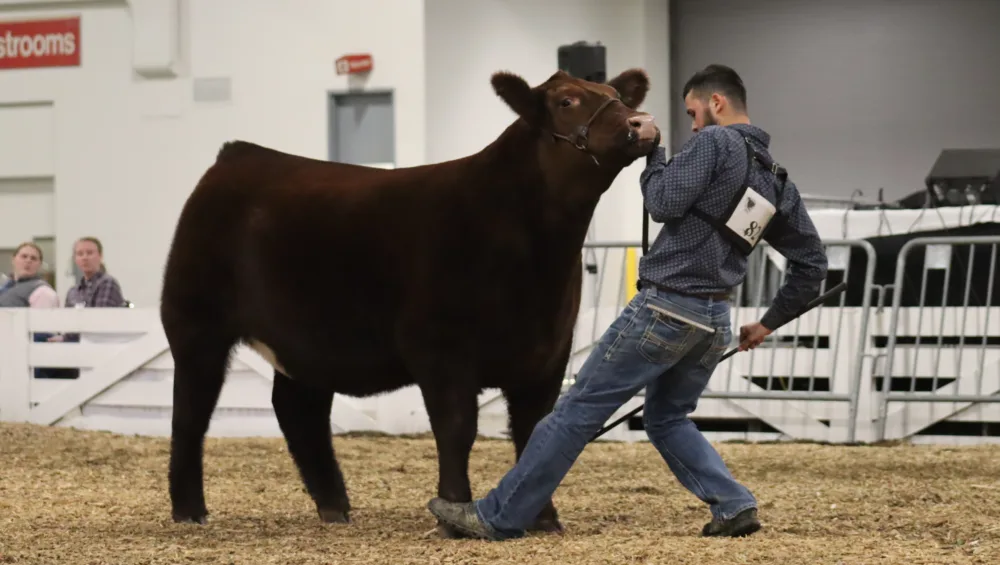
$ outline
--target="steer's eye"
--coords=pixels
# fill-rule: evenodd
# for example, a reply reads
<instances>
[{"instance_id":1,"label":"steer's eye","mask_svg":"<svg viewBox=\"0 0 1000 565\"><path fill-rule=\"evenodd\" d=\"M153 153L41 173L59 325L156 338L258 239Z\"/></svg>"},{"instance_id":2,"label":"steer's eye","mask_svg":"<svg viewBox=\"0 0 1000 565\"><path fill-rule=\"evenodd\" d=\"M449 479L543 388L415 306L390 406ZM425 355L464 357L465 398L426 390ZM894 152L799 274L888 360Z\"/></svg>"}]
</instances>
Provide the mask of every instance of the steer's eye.
<instances>
[{"instance_id":1,"label":"steer's eye","mask_svg":"<svg viewBox=\"0 0 1000 565\"><path fill-rule=\"evenodd\" d=\"M564 108L568 107L572 105L573 101L572 99L567 97L567 98L562 99L560 103L560 106Z\"/></svg>"}]
</instances>

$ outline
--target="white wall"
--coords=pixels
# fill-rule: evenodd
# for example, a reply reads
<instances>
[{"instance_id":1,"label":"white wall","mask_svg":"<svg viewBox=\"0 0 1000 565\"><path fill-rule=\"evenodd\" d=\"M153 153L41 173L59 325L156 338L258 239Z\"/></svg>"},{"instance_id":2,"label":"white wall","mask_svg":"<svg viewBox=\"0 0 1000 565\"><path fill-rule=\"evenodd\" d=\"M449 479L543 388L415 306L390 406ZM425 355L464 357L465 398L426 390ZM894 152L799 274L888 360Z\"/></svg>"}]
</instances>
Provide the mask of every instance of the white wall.
<instances>
[{"instance_id":1,"label":"white wall","mask_svg":"<svg viewBox=\"0 0 1000 565\"><path fill-rule=\"evenodd\" d=\"M665 138L669 140L669 101L668 0L551 0L540 3L533 0L425 0L427 92L427 160L434 163L476 152L493 140L516 118L512 111L495 95L490 84L491 73L504 69L518 73L531 84L540 83L557 70L557 47L580 40L599 41L607 46L607 74L609 78L630 67L644 67L650 75L653 87L643 108L655 115ZM601 241L641 238L641 195L637 181L645 163L641 159L623 172L602 199L594 218L594 236Z\"/></svg>"},{"instance_id":2,"label":"white wall","mask_svg":"<svg viewBox=\"0 0 1000 565\"><path fill-rule=\"evenodd\" d=\"M51 237L55 233L54 216L54 190L51 178L0 178L0 249L15 249L20 243L37 238ZM7 272L12 267L8 264L2 264L0 268L0 272ZM54 258L46 256L44 261L51 265Z\"/></svg>"},{"instance_id":3,"label":"white wall","mask_svg":"<svg viewBox=\"0 0 1000 565\"><path fill-rule=\"evenodd\" d=\"M121 282L126 296L141 306L157 304L164 260L179 209L223 141L241 138L320 159L327 156L327 91L347 89L348 80L334 73L334 59L349 52L371 52L376 63L367 86L395 89L397 167L433 162L476 152L509 125L514 115L492 92L488 77L497 69L510 68L536 83L556 70L556 46L583 39L607 44L609 76L635 65L648 69L654 86L645 108L655 113L663 130L669 131L667 0L561 0L530 7L529 1L294 0L275 2L268 0L130 0L70 4L40 2L0 7L0 18L8 20L81 14L81 68L0 70L0 104L5 111L22 104L50 104L51 136L45 151L22 149L16 162L45 164L56 189L49 227L55 225L58 293L63 297L72 283L70 245L78 236L95 235L104 241L108 268ZM603 199L595 219L597 240L640 238L639 162L624 172ZM229 79L232 98L218 102L194 101L195 79ZM0 154L11 151L26 134L24 126L0 129ZM11 241L44 235L15 227ZM6 115L5 125L32 121ZM150 79L151 70L166 77Z\"/></svg>"},{"instance_id":4,"label":"white wall","mask_svg":"<svg viewBox=\"0 0 1000 565\"><path fill-rule=\"evenodd\" d=\"M996 32L1000 14L1000 2L993 0L835 0L829 1L747 0L675 0L675 81L680 87L697 70L714 61L729 64L741 74L747 87L750 119L771 133L773 156L786 167L801 192L847 198L860 189L865 200L875 200L883 187L885 200L894 201L924 188L925 179L943 148L1000 148L1000 113L995 111L996 93L1000 87L1000 34ZM683 105L673 106L679 127L673 135L675 145L690 138L690 120L683 117Z\"/></svg>"},{"instance_id":5,"label":"white wall","mask_svg":"<svg viewBox=\"0 0 1000 565\"><path fill-rule=\"evenodd\" d=\"M53 182L55 150L54 143L54 110L52 104L28 102L15 104L0 104L0 136L6 141L0 149L0 249L13 249L21 243L37 237L51 237L55 235L54 189ZM7 272L12 267L8 264L2 264L0 272ZM47 256L45 261L50 264L53 258Z\"/></svg>"},{"instance_id":6,"label":"white wall","mask_svg":"<svg viewBox=\"0 0 1000 565\"><path fill-rule=\"evenodd\" d=\"M51 166L55 179L55 219L58 256L57 288L62 297L72 283L69 268L71 242L82 235L95 235L103 240L109 271L119 279L128 298L144 306L157 304L163 263L179 210L201 173L210 165L221 142L238 137L302 155L327 158L327 91L347 89L347 78L335 75L334 60L345 53L372 52L375 66L366 84L372 88L395 88L397 165L402 166L424 163L424 80L423 1L414 0L284 0L236 0L186 1L134 0L126 2L89 3L80 9L61 3L44 10L0 7L0 20L81 14L81 68L0 70L0 105L51 101L54 134ZM231 80L231 101L194 102L193 78L224 77ZM16 145L25 132L6 128L0 131L0 155ZM134 65L166 71L176 69L177 77L148 80L134 73Z\"/></svg>"}]
</instances>

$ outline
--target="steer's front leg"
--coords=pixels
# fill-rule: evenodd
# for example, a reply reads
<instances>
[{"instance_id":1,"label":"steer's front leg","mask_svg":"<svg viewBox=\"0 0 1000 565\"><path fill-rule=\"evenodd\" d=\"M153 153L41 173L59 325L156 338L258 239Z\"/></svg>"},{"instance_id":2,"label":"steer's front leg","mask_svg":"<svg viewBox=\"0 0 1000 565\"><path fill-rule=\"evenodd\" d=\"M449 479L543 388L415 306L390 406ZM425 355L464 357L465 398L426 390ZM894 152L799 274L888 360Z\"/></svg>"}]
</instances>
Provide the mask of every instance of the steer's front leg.
<instances>
[{"instance_id":1,"label":"steer's front leg","mask_svg":"<svg viewBox=\"0 0 1000 565\"><path fill-rule=\"evenodd\" d=\"M439 471L438 496L451 502L468 502L472 500L471 486L468 471L470 454L477 434L478 404L478 394L476 389L454 382L439 382L420 386L437 446ZM439 530L447 537L462 537L459 533L439 523Z\"/></svg>"}]
</instances>

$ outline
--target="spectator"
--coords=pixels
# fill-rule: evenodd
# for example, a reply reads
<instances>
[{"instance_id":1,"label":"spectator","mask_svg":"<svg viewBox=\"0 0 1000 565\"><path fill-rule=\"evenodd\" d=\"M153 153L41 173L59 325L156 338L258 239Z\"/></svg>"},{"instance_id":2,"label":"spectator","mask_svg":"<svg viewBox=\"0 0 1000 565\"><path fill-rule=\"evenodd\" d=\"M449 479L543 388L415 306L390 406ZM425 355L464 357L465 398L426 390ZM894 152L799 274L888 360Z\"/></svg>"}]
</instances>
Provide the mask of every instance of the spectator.
<instances>
[{"instance_id":1,"label":"spectator","mask_svg":"<svg viewBox=\"0 0 1000 565\"><path fill-rule=\"evenodd\" d=\"M30 242L21 243L16 249L13 258L13 271L8 281L0 287L0 307L27 307L56 308L60 306L58 296L52 286L47 283L39 272L42 266L43 254L38 246Z\"/></svg>"},{"instance_id":2,"label":"spectator","mask_svg":"<svg viewBox=\"0 0 1000 565\"><path fill-rule=\"evenodd\" d=\"M9 279L0 288L0 307L59 308L58 295L50 283L45 280L40 272L43 261L43 251L32 242L24 242L16 248L13 259L13 270ZM58 378L59 369L35 368L34 372L35 378ZM34 342L44 342L52 338L54 334L38 332L31 336Z\"/></svg>"},{"instance_id":3,"label":"spectator","mask_svg":"<svg viewBox=\"0 0 1000 565\"><path fill-rule=\"evenodd\" d=\"M74 262L83 274L77 284L68 291L65 302L65 307L70 308L93 307L126 307L127 303L123 296L120 286L116 279L107 272L103 259L103 246L96 237L83 237L76 241L73 248ZM79 334L72 333L52 336L47 340L53 342L79 342Z\"/></svg>"},{"instance_id":4,"label":"spectator","mask_svg":"<svg viewBox=\"0 0 1000 565\"><path fill-rule=\"evenodd\" d=\"M126 305L119 283L115 278L108 274L103 259L103 246L97 238L91 237L82 237L74 245L73 251L75 263L83 274L77 285L68 290L65 307L122 307Z\"/></svg>"}]
</instances>

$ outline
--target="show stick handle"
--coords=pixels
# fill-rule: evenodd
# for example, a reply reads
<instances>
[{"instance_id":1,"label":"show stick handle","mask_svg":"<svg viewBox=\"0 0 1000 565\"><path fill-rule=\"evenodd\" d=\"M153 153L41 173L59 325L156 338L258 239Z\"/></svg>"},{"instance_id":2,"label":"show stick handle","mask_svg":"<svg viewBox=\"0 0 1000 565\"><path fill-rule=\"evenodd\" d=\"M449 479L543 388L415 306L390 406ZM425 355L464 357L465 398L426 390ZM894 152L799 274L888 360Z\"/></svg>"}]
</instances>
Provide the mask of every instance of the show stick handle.
<instances>
[{"instance_id":1,"label":"show stick handle","mask_svg":"<svg viewBox=\"0 0 1000 565\"><path fill-rule=\"evenodd\" d=\"M822 294L818 296L805 305L793 318L773 329L772 333L783 326L800 317L809 311L820 305L829 298L841 292L846 289L846 281L842 281ZM735 348L724 355L720 360L720 362L740 351L740 348Z\"/></svg>"}]
</instances>

